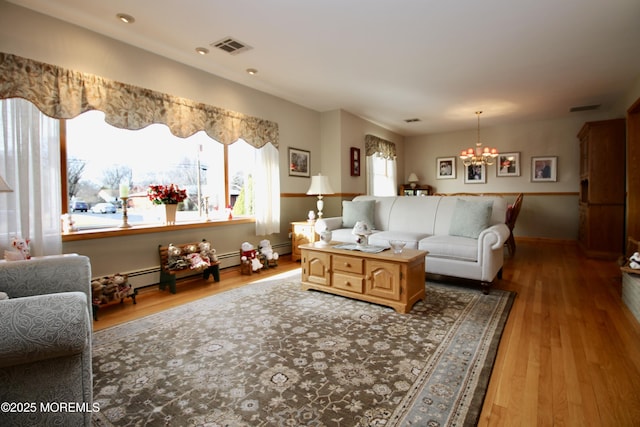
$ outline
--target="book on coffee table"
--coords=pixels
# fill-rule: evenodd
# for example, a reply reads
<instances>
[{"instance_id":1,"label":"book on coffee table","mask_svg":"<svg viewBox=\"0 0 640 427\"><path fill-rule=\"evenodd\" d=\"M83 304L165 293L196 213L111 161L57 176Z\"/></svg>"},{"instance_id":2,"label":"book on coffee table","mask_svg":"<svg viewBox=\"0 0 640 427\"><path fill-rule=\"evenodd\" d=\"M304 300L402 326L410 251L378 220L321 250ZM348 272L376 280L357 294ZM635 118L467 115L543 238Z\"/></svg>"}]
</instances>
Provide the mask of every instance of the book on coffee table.
<instances>
[{"instance_id":1,"label":"book on coffee table","mask_svg":"<svg viewBox=\"0 0 640 427\"><path fill-rule=\"evenodd\" d=\"M368 253L378 253L391 248L388 247L372 245L361 245L348 243L346 244L341 244L333 246L334 248L338 249L351 250L355 250Z\"/></svg>"}]
</instances>

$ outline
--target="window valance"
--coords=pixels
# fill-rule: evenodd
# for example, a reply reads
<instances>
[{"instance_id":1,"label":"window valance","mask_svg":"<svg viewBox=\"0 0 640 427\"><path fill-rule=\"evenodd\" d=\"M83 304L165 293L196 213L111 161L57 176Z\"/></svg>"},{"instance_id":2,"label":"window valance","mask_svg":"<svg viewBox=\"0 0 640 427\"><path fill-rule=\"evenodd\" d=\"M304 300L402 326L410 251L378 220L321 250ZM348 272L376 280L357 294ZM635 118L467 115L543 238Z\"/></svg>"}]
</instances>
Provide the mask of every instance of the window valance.
<instances>
[{"instance_id":1,"label":"window valance","mask_svg":"<svg viewBox=\"0 0 640 427\"><path fill-rule=\"evenodd\" d=\"M395 143L380 138L373 135L367 134L365 137L365 152L366 156L370 156L377 155L389 159L396 159L396 148Z\"/></svg>"},{"instance_id":2,"label":"window valance","mask_svg":"<svg viewBox=\"0 0 640 427\"><path fill-rule=\"evenodd\" d=\"M0 99L13 98L23 98L33 103L46 115L59 119L69 119L89 110L99 110L105 113L106 122L116 127L133 130L140 129L154 123L165 123L175 136L186 137L203 130L212 138L224 144L230 144L241 138L253 146L259 148L270 142L277 148L279 136L278 123L272 122L155 91L126 84L87 73L83 73L9 54L0 52Z\"/></svg>"}]
</instances>

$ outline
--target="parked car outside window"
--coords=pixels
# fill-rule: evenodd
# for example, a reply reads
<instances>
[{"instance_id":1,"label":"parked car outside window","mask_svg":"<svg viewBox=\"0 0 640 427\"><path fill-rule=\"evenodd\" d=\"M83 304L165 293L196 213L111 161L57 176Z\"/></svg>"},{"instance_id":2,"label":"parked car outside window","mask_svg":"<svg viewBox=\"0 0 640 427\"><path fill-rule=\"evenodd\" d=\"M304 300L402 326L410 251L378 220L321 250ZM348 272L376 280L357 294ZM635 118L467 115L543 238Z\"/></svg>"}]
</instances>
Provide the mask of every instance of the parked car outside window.
<instances>
[{"instance_id":1,"label":"parked car outside window","mask_svg":"<svg viewBox=\"0 0 640 427\"><path fill-rule=\"evenodd\" d=\"M116 213L116 206L111 203L99 203L97 204L91 208L91 212L96 213L100 213L104 214L109 213Z\"/></svg>"},{"instance_id":2,"label":"parked car outside window","mask_svg":"<svg viewBox=\"0 0 640 427\"><path fill-rule=\"evenodd\" d=\"M83 212L87 212L88 210L88 205L85 201L81 200L74 200L71 204L71 211L74 212L78 211Z\"/></svg>"}]
</instances>

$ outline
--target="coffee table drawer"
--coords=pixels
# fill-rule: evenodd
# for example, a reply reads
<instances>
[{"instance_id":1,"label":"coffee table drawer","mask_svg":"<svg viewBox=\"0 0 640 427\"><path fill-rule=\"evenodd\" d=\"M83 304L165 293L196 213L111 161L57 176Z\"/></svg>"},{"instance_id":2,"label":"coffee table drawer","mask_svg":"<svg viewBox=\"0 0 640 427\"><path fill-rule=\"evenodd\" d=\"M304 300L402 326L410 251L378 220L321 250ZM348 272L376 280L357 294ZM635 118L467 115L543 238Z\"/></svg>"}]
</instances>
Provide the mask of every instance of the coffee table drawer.
<instances>
[{"instance_id":1,"label":"coffee table drawer","mask_svg":"<svg viewBox=\"0 0 640 427\"><path fill-rule=\"evenodd\" d=\"M347 256L333 255L333 267L334 271L347 272L347 273L362 274L364 270L363 266L364 264L364 259L360 258L353 257Z\"/></svg>"},{"instance_id":2,"label":"coffee table drawer","mask_svg":"<svg viewBox=\"0 0 640 427\"><path fill-rule=\"evenodd\" d=\"M361 294L364 290L364 277L362 276L346 274L338 273L334 273L332 279L332 286L335 288Z\"/></svg>"}]
</instances>

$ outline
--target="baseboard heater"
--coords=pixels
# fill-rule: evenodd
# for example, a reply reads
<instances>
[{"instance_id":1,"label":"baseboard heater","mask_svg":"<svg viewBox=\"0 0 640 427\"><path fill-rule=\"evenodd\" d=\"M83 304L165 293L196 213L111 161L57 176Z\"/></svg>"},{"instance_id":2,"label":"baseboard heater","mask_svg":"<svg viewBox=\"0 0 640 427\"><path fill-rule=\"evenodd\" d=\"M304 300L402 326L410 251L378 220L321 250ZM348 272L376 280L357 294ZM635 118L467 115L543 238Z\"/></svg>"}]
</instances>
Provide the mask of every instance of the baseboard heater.
<instances>
[{"instance_id":1,"label":"baseboard heater","mask_svg":"<svg viewBox=\"0 0 640 427\"><path fill-rule=\"evenodd\" d=\"M159 279L160 267L157 266L147 268L128 272L119 272L122 274L127 274L130 283L134 289L138 289L158 285ZM220 262L220 269L239 266L240 264L240 250L232 252L229 252L221 254L217 254ZM291 254L291 247L290 243L282 243L278 244L272 245L274 251L280 254ZM193 273L187 272L179 276L179 278L185 278L200 275L201 273L194 271Z\"/></svg>"}]
</instances>

